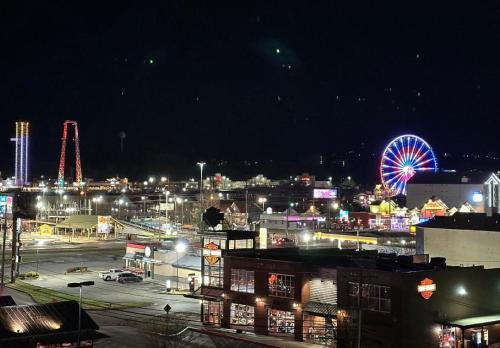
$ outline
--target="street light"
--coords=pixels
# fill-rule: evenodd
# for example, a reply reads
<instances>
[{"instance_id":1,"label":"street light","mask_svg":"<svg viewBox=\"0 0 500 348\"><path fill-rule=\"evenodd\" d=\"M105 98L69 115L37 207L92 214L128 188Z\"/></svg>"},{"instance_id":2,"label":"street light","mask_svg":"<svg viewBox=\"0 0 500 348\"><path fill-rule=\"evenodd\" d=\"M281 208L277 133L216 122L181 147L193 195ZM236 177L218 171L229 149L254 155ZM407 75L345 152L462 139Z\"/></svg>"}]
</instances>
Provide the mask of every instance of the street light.
<instances>
[{"instance_id":1,"label":"street light","mask_svg":"<svg viewBox=\"0 0 500 348\"><path fill-rule=\"evenodd\" d=\"M197 162L197 164L200 168L200 204L202 204L203 198L203 167L207 164L204 162Z\"/></svg>"},{"instance_id":2,"label":"street light","mask_svg":"<svg viewBox=\"0 0 500 348\"><path fill-rule=\"evenodd\" d=\"M168 225L168 197L170 193L170 191L166 190L165 193L165 209L166 213L165 218L166 218L165 222L166 220L166 225ZM168 230L168 227L167 228Z\"/></svg>"},{"instance_id":3,"label":"street light","mask_svg":"<svg viewBox=\"0 0 500 348\"><path fill-rule=\"evenodd\" d=\"M176 246L175 247L177 260L176 277L177 286L177 290L179 290L179 253L184 252L186 251L187 247L187 245L183 242L178 242Z\"/></svg>"},{"instance_id":4,"label":"street light","mask_svg":"<svg viewBox=\"0 0 500 348\"><path fill-rule=\"evenodd\" d=\"M262 209L264 212L265 208L265 203L267 202L267 198L263 197L259 197L261 198L258 198L258 201L261 205L262 203Z\"/></svg>"},{"instance_id":5,"label":"street light","mask_svg":"<svg viewBox=\"0 0 500 348\"><path fill-rule=\"evenodd\" d=\"M37 242L37 250L36 248L37 254L35 255L37 255L36 272L38 275L39 267L39 247L44 245L45 243L45 241L43 240L41 240Z\"/></svg>"},{"instance_id":6,"label":"street light","mask_svg":"<svg viewBox=\"0 0 500 348\"><path fill-rule=\"evenodd\" d=\"M81 318L82 298L82 287L85 286L92 286L95 284L94 281L83 281L85 282L73 283L68 283L67 286L71 288L75 288L78 287L79 289L79 302L78 323L78 337L77 335L78 340L77 347L80 348L81 324Z\"/></svg>"},{"instance_id":7,"label":"street light","mask_svg":"<svg viewBox=\"0 0 500 348\"><path fill-rule=\"evenodd\" d=\"M141 196L141 200L143 201L143 212L145 218L146 216L146 201L147 197L145 196Z\"/></svg>"},{"instance_id":8,"label":"street light","mask_svg":"<svg viewBox=\"0 0 500 348\"><path fill-rule=\"evenodd\" d=\"M101 202L103 198L102 196L97 196L99 197L93 197L92 200L95 204L95 214L98 215L98 203L100 203Z\"/></svg>"}]
</instances>

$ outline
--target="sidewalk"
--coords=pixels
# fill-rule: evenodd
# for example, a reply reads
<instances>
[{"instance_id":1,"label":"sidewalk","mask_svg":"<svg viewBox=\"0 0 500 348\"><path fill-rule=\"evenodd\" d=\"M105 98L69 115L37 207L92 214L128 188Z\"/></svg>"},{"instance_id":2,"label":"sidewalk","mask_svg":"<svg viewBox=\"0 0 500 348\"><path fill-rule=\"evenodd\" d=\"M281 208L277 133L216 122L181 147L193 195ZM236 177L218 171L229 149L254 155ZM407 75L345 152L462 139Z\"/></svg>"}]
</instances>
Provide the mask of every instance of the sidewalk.
<instances>
[{"instance_id":1,"label":"sidewalk","mask_svg":"<svg viewBox=\"0 0 500 348\"><path fill-rule=\"evenodd\" d=\"M251 333L247 332L241 333L235 333L235 330L227 329L207 329L220 333L222 333L227 336L243 339L254 342L260 344L272 346L282 348L299 348L303 347L316 348L325 347L325 345L316 344L304 342L300 342L289 339L274 336L258 335Z\"/></svg>"}]
</instances>

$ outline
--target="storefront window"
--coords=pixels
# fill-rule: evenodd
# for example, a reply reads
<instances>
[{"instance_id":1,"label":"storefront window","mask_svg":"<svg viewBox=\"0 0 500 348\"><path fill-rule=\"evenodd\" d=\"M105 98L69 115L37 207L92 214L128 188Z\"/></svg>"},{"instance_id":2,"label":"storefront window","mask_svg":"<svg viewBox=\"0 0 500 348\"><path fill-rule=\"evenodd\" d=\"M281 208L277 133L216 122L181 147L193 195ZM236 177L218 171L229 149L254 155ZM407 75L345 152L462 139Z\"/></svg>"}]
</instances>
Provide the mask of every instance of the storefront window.
<instances>
[{"instance_id":1,"label":"storefront window","mask_svg":"<svg viewBox=\"0 0 500 348\"><path fill-rule=\"evenodd\" d=\"M221 322L222 314L222 302L208 301L203 301L203 313L204 323L206 324L210 324L218 326L220 326Z\"/></svg>"},{"instance_id":2,"label":"storefront window","mask_svg":"<svg viewBox=\"0 0 500 348\"><path fill-rule=\"evenodd\" d=\"M294 276L292 275L279 274L275 273L270 273L268 279L268 292L270 296L284 297L289 298L294 298L294 293L295 287Z\"/></svg>"},{"instance_id":3,"label":"storefront window","mask_svg":"<svg viewBox=\"0 0 500 348\"><path fill-rule=\"evenodd\" d=\"M303 319L303 332L305 340L311 342L331 346L336 336L335 336L337 324L336 318L320 316L305 313Z\"/></svg>"},{"instance_id":4,"label":"storefront window","mask_svg":"<svg viewBox=\"0 0 500 348\"><path fill-rule=\"evenodd\" d=\"M391 287L372 284L362 284L361 297L361 309L390 313L391 311ZM352 307L359 307L359 283L348 282L348 287L349 305Z\"/></svg>"},{"instance_id":5,"label":"storefront window","mask_svg":"<svg viewBox=\"0 0 500 348\"><path fill-rule=\"evenodd\" d=\"M294 317L294 313L292 312L273 309L269 309L268 316L268 329L269 333L280 334L285 335L294 333L294 326L295 322Z\"/></svg>"},{"instance_id":6,"label":"storefront window","mask_svg":"<svg viewBox=\"0 0 500 348\"><path fill-rule=\"evenodd\" d=\"M443 326L439 334L439 347L442 348L450 348L455 347L456 338L455 335L455 328L453 327ZM481 343L480 340L479 343Z\"/></svg>"},{"instance_id":7,"label":"storefront window","mask_svg":"<svg viewBox=\"0 0 500 348\"><path fill-rule=\"evenodd\" d=\"M231 269L231 291L250 293L254 293L254 271L249 271L241 269Z\"/></svg>"},{"instance_id":8,"label":"storefront window","mask_svg":"<svg viewBox=\"0 0 500 348\"><path fill-rule=\"evenodd\" d=\"M240 328L244 330L254 330L254 306L243 305L241 304L231 303L231 312L230 316L231 320L231 326L234 327Z\"/></svg>"},{"instance_id":9,"label":"storefront window","mask_svg":"<svg viewBox=\"0 0 500 348\"><path fill-rule=\"evenodd\" d=\"M223 288L223 261L224 260L220 259L214 264L205 263L204 268L204 277L207 277L207 281L203 284L211 287Z\"/></svg>"}]
</instances>

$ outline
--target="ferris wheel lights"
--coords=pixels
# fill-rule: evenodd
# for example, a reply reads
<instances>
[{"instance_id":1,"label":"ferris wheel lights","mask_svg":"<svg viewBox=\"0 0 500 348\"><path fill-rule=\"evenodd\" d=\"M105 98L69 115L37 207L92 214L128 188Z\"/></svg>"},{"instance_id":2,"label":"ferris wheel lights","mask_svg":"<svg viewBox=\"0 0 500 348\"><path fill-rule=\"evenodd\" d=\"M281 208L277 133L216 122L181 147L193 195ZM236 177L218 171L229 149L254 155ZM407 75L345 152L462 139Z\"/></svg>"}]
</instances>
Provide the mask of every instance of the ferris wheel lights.
<instances>
[{"instance_id":1,"label":"ferris wheel lights","mask_svg":"<svg viewBox=\"0 0 500 348\"><path fill-rule=\"evenodd\" d=\"M406 193L406 184L417 172L432 171L437 171L437 160L431 148L427 142L421 138L417 136L409 134L405 134L394 139L387 145L382 155L380 167L381 180L385 188L392 191L395 195Z\"/></svg>"}]
</instances>

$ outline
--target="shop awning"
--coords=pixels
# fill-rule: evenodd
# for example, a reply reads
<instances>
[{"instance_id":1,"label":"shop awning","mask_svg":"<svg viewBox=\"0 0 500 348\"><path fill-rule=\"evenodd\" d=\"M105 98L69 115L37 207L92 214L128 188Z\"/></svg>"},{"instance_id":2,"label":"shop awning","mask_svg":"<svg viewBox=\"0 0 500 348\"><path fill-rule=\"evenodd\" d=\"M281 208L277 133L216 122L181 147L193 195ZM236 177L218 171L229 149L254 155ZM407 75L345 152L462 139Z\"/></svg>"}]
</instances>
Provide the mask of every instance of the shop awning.
<instances>
[{"instance_id":1,"label":"shop awning","mask_svg":"<svg viewBox=\"0 0 500 348\"><path fill-rule=\"evenodd\" d=\"M331 304L323 303L312 301L311 301L303 305L303 311L311 313L329 316L336 316L337 312L337 308L335 305Z\"/></svg>"},{"instance_id":2,"label":"shop awning","mask_svg":"<svg viewBox=\"0 0 500 348\"><path fill-rule=\"evenodd\" d=\"M484 326L500 323L500 314L495 314L493 315L481 316L464 318L451 321L442 323L442 324L452 326L458 327L463 329L467 329L472 328Z\"/></svg>"}]
</instances>

